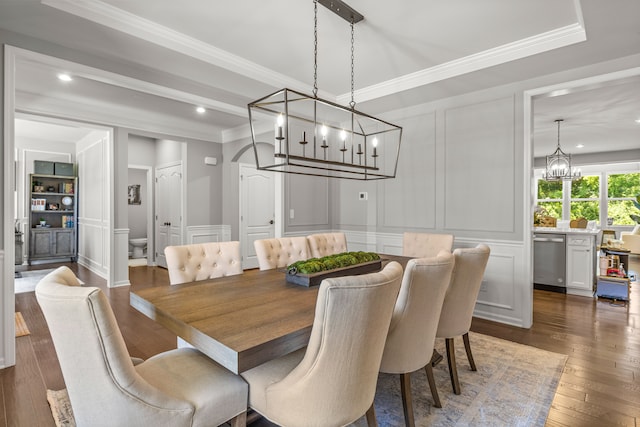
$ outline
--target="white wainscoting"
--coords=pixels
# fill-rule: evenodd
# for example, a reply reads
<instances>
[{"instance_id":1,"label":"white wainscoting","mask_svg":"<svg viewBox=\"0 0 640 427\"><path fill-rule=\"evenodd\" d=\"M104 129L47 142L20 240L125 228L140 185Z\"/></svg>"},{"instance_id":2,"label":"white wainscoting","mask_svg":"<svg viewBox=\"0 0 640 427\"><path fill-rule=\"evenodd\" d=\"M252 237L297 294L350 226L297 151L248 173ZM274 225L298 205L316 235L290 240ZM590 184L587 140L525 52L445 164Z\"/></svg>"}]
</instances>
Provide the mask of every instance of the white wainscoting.
<instances>
[{"instance_id":1,"label":"white wainscoting","mask_svg":"<svg viewBox=\"0 0 640 427\"><path fill-rule=\"evenodd\" d=\"M188 226L186 229L186 240L187 244L228 241L231 239L231 229L230 225L204 225L202 226Z\"/></svg>"},{"instance_id":2,"label":"white wainscoting","mask_svg":"<svg viewBox=\"0 0 640 427\"><path fill-rule=\"evenodd\" d=\"M78 234L79 240L78 263L84 266L101 277L107 280L108 268L108 259L107 255L108 247L106 239L104 235L103 224L99 221L95 221L85 220L85 222L78 221Z\"/></svg>"},{"instance_id":3,"label":"white wainscoting","mask_svg":"<svg viewBox=\"0 0 640 427\"><path fill-rule=\"evenodd\" d=\"M130 283L128 275L128 252L129 228L124 229L114 229L113 243L114 245L114 261L112 277L112 281L110 287L128 286Z\"/></svg>"},{"instance_id":4,"label":"white wainscoting","mask_svg":"<svg viewBox=\"0 0 640 427\"><path fill-rule=\"evenodd\" d=\"M15 311L15 301L14 286L8 285L14 280L7 277L9 273L5 260L6 252L0 248L0 272L5 275L2 288L2 310L3 316L2 323L4 327L0 329L0 345L2 345L2 350L0 353L0 369L15 365L15 324L13 315Z\"/></svg>"},{"instance_id":5,"label":"white wainscoting","mask_svg":"<svg viewBox=\"0 0 640 427\"><path fill-rule=\"evenodd\" d=\"M474 312L474 316L520 327L527 327L525 319L529 318L525 311L530 311L532 307L526 306L526 301L531 301L532 285L526 275L524 255L526 252L521 242L515 242L495 240L480 240L460 238L454 238L454 248L474 247L481 243L488 245L492 250ZM402 234L344 231L347 238L347 245L350 251L370 251L395 255L402 255Z\"/></svg>"}]
</instances>

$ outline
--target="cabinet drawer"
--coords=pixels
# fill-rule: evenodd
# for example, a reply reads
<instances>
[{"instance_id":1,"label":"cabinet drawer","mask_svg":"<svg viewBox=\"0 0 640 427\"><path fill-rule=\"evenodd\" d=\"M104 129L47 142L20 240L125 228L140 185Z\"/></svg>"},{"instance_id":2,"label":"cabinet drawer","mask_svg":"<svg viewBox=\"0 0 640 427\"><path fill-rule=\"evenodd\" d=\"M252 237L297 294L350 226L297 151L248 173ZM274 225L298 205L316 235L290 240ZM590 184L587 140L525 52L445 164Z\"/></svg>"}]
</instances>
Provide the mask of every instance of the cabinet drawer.
<instances>
[{"instance_id":1,"label":"cabinet drawer","mask_svg":"<svg viewBox=\"0 0 640 427\"><path fill-rule=\"evenodd\" d=\"M593 240L592 236L568 236L567 243L568 246L583 247L588 248L586 247L591 247L593 244Z\"/></svg>"}]
</instances>

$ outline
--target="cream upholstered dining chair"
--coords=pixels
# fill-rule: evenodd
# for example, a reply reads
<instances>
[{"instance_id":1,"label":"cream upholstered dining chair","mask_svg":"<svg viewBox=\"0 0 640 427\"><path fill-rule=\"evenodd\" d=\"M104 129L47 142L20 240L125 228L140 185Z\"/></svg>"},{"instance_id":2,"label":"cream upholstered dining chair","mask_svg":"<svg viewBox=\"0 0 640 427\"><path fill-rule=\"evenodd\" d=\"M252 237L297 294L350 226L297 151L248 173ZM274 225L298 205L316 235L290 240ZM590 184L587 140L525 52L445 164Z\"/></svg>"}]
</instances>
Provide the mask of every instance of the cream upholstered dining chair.
<instances>
[{"instance_id":1,"label":"cream upholstered dining chair","mask_svg":"<svg viewBox=\"0 0 640 427\"><path fill-rule=\"evenodd\" d=\"M407 257L424 258L431 258L437 256L441 250L452 251L454 236L450 234L415 233L411 232L405 232L403 235L403 248L402 255Z\"/></svg>"},{"instance_id":2,"label":"cream upholstered dining chair","mask_svg":"<svg viewBox=\"0 0 640 427\"><path fill-rule=\"evenodd\" d=\"M44 277L36 287L36 297L46 319L58 358L77 426L212 426L229 421L232 426L244 426L246 422L247 398L247 384L240 378L220 366L195 349L177 349L156 355L135 365L130 357L113 312L103 292L97 287L82 287L71 270L63 266Z\"/></svg>"},{"instance_id":3,"label":"cream upholstered dining chair","mask_svg":"<svg viewBox=\"0 0 640 427\"><path fill-rule=\"evenodd\" d=\"M445 339L448 364L453 389L455 394L460 394L460 386L457 373L454 344L454 337L462 336L468 360L472 371L477 371L472 354L468 335L472 320L473 312L491 250L487 245L481 244L474 248L459 248L454 251L455 263L451 278L451 282L444 301L438 325L436 337Z\"/></svg>"},{"instance_id":4,"label":"cream upholstered dining chair","mask_svg":"<svg viewBox=\"0 0 640 427\"><path fill-rule=\"evenodd\" d=\"M436 257L432 258L410 259L406 265L400 290L389 329L381 364L380 372L400 375L401 389L405 421L406 426L415 426L413 411L410 374L420 369L425 368L435 407L441 407L430 361L434 346L436 332L445 295L450 283L451 275L454 265L454 257L450 252L443 251Z\"/></svg>"},{"instance_id":5,"label":"cream upholstered dining chair","mask_svg":"<svg viewBox=\"0 0 640 427\"><path fill-rule=\"evenodd\" d=\"M224 242L213 242L165 247L165 254L170 283L172 285L210 279L243 273L241 258L240 245L238 241L226 241ZM179 347L194 347L181 337L177 337L177 345Z\"/></svg>"},{"instance_id":6,"label":"cream upholstered dining chair","mask_svg":"<svg viewBox=\"0 0 640 427\"><path fill-rule=\"evenodd\" d=\"M238 241L227 241L223 242L212 242L175 246L168 246L164 249L171 284L178 284L238 274L243 273L241 260L240 245Z\"/></svg>"},{"instance_id":7,"label":"cream upholstered dining chair","mask_svg":"<svg viewBox=\"0 0 640 427\"><path fill-rule=\"evenodd\" d=\"M318 258L330 255L346 252L347 250L347 243L345 234L341 232L337 232L333 233L320 233L307 236L310 252L312 257Z\"/></svg>"},{"instance_id":8,"label":"cream upholstered dining chair","mask_svg":"<svg viewBox=\"0 0 640 427\"><path fill-rule=\"evenodd\" d=\"M402 277L402 267L396 262L390 262L379 272L356 276L348 276L325 279L320 285L310 340L307 347L249 370L241 374L249 384L249 406L269 420L281 426L325 426L330 427L347 425L366 414L370 426L376 425L373 403L382 353L392 314Z\"/></svg>"},{"instance_id":9,"label":"cream upholstered dining chair","mask_svg":"<svg viewBox=\"0 0 640 427\"><path fill-rule=\"evenodd\" d=\"M297 261L309 259L310 258L307 240L305 236L277 238L254 240L254 246L259 265L260 270L266 270L285 267L290 264Z\"/></svg>"}]
</instances>

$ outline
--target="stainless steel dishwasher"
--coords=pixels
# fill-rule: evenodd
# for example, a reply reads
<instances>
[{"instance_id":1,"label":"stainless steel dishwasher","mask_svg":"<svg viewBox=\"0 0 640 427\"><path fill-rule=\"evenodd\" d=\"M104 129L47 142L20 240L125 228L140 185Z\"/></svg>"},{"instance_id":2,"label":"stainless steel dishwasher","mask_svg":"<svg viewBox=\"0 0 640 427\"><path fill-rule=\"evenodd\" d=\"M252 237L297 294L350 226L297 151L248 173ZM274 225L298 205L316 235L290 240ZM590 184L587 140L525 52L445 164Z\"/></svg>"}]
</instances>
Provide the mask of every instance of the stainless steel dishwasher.
<instances>
[{"instance_id":1,"label":"stainless steel dishwasher","mask_svg":"<svg viewBox=\"0 0 640 427\"><path fill-rule=\"evenodd\" d=\"M564 234L548 233L535 233L533 237L534 245L534 288L539 289L552 291L566 293L566 243Z\"/></svg>"}]
</instances>

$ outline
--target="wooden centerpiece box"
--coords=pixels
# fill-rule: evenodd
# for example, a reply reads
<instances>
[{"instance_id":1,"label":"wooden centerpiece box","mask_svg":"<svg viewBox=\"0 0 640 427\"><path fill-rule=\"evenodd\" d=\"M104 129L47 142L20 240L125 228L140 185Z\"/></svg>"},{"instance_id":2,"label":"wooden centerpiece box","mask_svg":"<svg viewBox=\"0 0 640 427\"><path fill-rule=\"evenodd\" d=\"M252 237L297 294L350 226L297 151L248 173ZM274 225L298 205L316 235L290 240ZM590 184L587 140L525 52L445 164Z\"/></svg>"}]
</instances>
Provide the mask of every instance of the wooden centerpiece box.
<instances>
[{"instance_id":1,"label":"wooden centerpiece box","mask_svg":"<svg viewBox=\"0 0 640 427\"><path fill-rule=\"evenodd\" d=\"M292 264L286 268L286 281L292 283L308 287L318 285L326 278L363 274L380 271L382 267L382 261L378 255L374 253L362 252L347 252L326 257L297 262ZM329 267L340 263L340 258L346 255L357 259L356 263L349 265L336 267L315 272L306 273L307 270L301 265L306 262L316 262L322 264L327 263L327 260L335 260L334 262L328 261ZM297 270L300 266L300 271Z\"/></svg>"}]
</instances>

